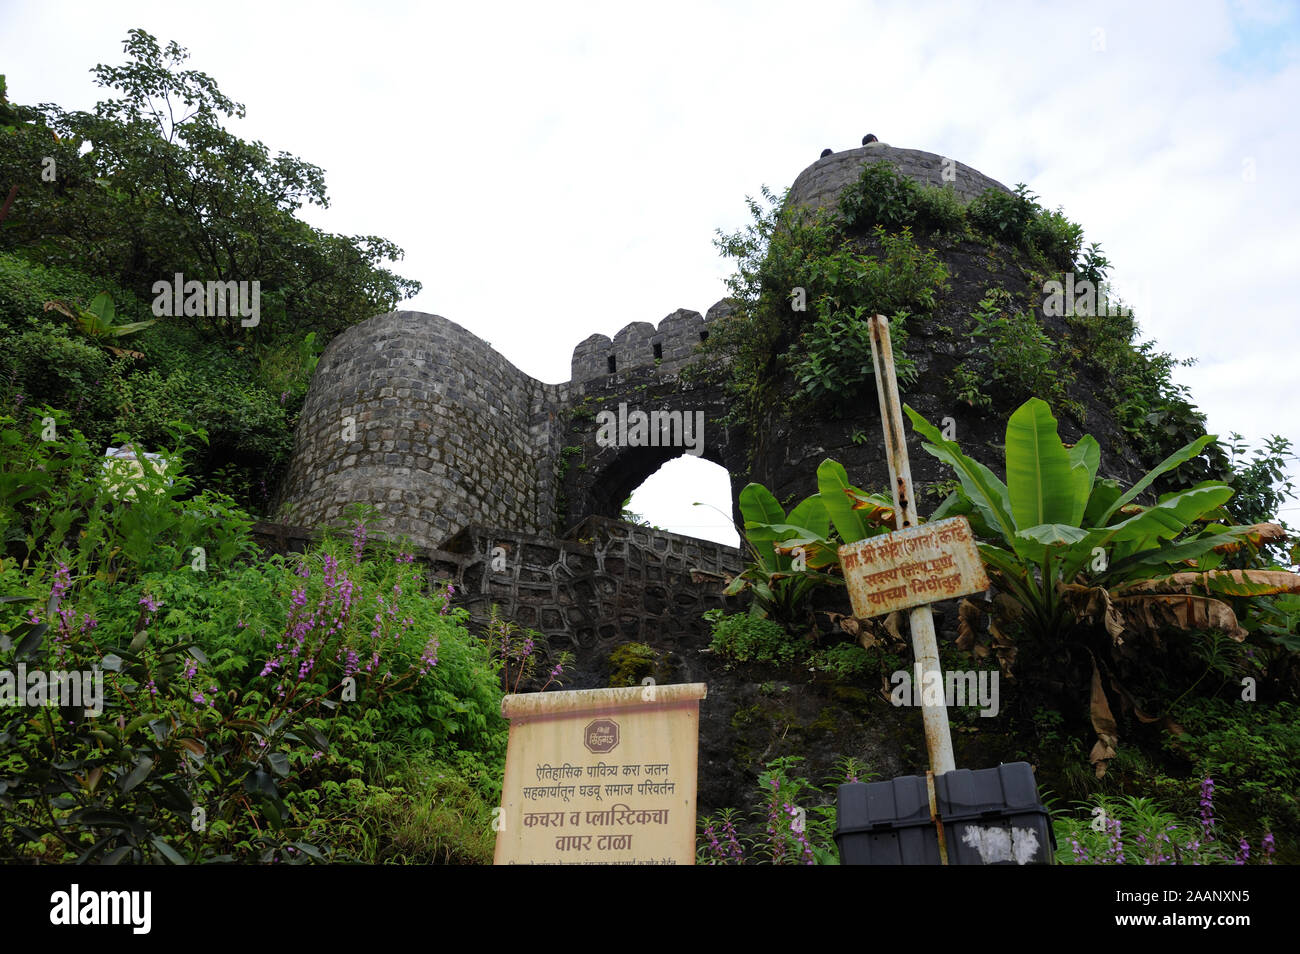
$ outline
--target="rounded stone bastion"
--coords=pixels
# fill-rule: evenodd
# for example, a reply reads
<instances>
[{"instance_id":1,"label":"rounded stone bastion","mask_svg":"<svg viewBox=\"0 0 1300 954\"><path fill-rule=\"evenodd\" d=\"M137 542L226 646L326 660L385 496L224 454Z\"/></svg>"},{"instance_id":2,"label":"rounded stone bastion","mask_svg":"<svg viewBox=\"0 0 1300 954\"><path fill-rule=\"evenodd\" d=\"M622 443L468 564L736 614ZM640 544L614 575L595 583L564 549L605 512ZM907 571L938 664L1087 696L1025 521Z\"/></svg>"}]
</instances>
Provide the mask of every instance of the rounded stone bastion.
<instances>
[{"instance_id":1,"label":"rounded stone bastion","mask_svg":"<svg viewBox=\"0 0 1300 954\"><path fill-rule=\"evenodd\" d=\"M380 511L375 529L392 537L407 535L416 545L435 548L464 527L474 522L534 533L549 531L555 508L554 460L559 448L558 412L566 404L568 385L547 385L520 371L482 339L444 317L411 311L398 311L374 317L343 332L328 345L320 359L298 423L294 452L281 494L281 518L312 528L338 522L349 504L362 501Z\"/></svg>"},{"instance_id":2,"label":"rounded stone bastion","mask_svg":"<svg viewBox=\"0 0 1300 954\"><path fill-rule=\"evenodd\" d=\"M918 150L893 147L882 143L872 143L865 146L839 152L818 160L801 172L791 187L787 201L791 207L835 209L842 190L857 181L866 165L882 161L888 162L896 172L913 180L918 184L951 188L962 202L968 202L990 187L1011 193L1005 185L964 164L943 156Z\"/></svg>"}]
</instances>

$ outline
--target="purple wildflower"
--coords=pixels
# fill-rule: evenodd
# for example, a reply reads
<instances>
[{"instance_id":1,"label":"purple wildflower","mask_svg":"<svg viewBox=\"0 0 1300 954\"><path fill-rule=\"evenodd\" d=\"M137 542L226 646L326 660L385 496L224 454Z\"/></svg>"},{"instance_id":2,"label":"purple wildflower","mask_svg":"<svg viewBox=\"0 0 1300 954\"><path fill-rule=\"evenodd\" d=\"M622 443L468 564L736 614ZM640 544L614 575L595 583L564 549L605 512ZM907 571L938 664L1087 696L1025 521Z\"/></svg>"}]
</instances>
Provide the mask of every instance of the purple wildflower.
<instances>
[{"instance_id":1,"label":"purple wildflower","mask_svg":"<svg viewBox=\"0 0 1300 954\"><path fill-rule=\"evenodd\" d=\"M1087 852L1076 838L1071 838L1071 843L1073 847L1073 852L1076 863L1083 864L1088 863L1089 857Z\"/></svg>"},{"instance_id":2,"label":"purple wildflower","mask_svg":"<svg viewBox=\"0 0 1300 954\"><path fill-rule=\"evenodd\" d=\"M1202 836L1205 841L1213 841L1214 837L1212 831L1215 821L1213 814L1213 798L1214 784L1212 778L1207 777L1202 781L1200 793Z\"/></svg>"},{"instance_id":3,"label":"purple wildflower","mask_svg":"<svg viewBox=\"0 0 1300 954\"><path fill-rule=\"evenodd\" d=\"M360 564L363 550L367 538L366 529L364 523L358 522L355 526L353 532L353 551L354 563Z\"/></svg>"},{"instance_id":4,"label":"purple wildflower","mask_svg":"<svg viewBox=\"0 0 1300 954\"><path fill-rule=\"evenodd\" d=\"M420 658L421 667L417 673L422 676L431 668L437 665L438 660L437 653L439 642L436 636L429 639Z\"/></svg>"}]
</instances>

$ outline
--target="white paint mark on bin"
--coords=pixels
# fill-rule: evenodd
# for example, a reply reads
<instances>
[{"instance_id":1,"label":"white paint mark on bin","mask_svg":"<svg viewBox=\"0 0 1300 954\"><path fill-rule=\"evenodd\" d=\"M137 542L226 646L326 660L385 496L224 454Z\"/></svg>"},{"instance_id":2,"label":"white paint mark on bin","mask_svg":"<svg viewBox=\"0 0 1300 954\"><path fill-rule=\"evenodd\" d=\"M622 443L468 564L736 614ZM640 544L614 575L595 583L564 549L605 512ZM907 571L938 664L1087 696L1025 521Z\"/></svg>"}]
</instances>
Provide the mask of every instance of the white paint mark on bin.
<instances>
[{"instance_id":1,"label":"white paint mark on bin","mask_svg":"<svg viewBox=\"0 0 1300 954\"><path fill-rule=\"evenodd\" d=\"M982 864L988 864L1014 861L1017 865L1023 865L1033 860L1040 847L1035 829L1014 828L1009 832L1006 828L996 827L983 828L969 824L963 832L963 843L978 850Z\"/></svg>"}]
</instances>

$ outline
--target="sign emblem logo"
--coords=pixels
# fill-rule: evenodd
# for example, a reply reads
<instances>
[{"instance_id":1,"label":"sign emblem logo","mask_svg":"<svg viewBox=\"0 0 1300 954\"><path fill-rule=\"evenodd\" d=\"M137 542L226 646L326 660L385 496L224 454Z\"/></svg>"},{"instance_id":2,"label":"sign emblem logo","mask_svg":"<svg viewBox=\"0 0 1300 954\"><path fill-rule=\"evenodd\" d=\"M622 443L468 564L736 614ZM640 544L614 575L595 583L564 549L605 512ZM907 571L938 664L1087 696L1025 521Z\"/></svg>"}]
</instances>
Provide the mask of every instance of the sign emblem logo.
<instances>
[{"instance_id":1,"label":"sign emblem logo","mask_svg":"<svg viewBox=\"0 0 1300 954\"><path fill-rule=\"evenodd\" d=\"M606 754L613 750L619 743L619 724L611 719L597 719L588 723L584 730L583 738L585 747L593 754Z\"/></svg>"}]
</instances>

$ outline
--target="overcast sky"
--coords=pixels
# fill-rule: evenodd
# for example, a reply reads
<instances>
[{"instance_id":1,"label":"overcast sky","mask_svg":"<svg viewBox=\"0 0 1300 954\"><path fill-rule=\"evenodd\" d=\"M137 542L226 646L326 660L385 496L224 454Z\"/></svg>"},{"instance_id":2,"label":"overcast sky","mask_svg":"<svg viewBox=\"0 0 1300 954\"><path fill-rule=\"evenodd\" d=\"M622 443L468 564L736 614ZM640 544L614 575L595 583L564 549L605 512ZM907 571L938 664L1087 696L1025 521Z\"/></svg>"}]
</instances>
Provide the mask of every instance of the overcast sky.
<instances>
[{"instance_id":1,"label":"overcast sky","mask_svg":"<svg viewBox=\"0 0 1300 954\"><path fill-rule=\"evenodd\" d=\"M13 102L90 109L103 94L92 82L90 67L125 62L121 44L133 26L190 49L189 67L209 73L248 113L231 130L324 167L332 206L302 213L313 224L343 234L381 234L407 251L394 270L424 283L421 295L402 306L444 315L487 340L522 370L549 383L568 379L572 348L593 331L611 335L632 320L657 321L680 306L702 311L724 295L727 264L712 245L715 229L746 224L745 196L785 188L824 148L849 149L869 130L886 143L951 156L1008 185L1026 181L1048 207L1062 206L1115 263L1111 281L1162 349L1200 362L1179 372L1217 434L1237 430L1256 443L1275 432L1300 443L1300 323L1290 291L1300 263L1300 14L1297 3L1256 2L603 4L367 3L72 3L0 0L0 64ZM729 511L725 477L702 461L684 457L646 484L632 505L663 527L723 539L696 499Z\"/></svg>"}]
</instances>

